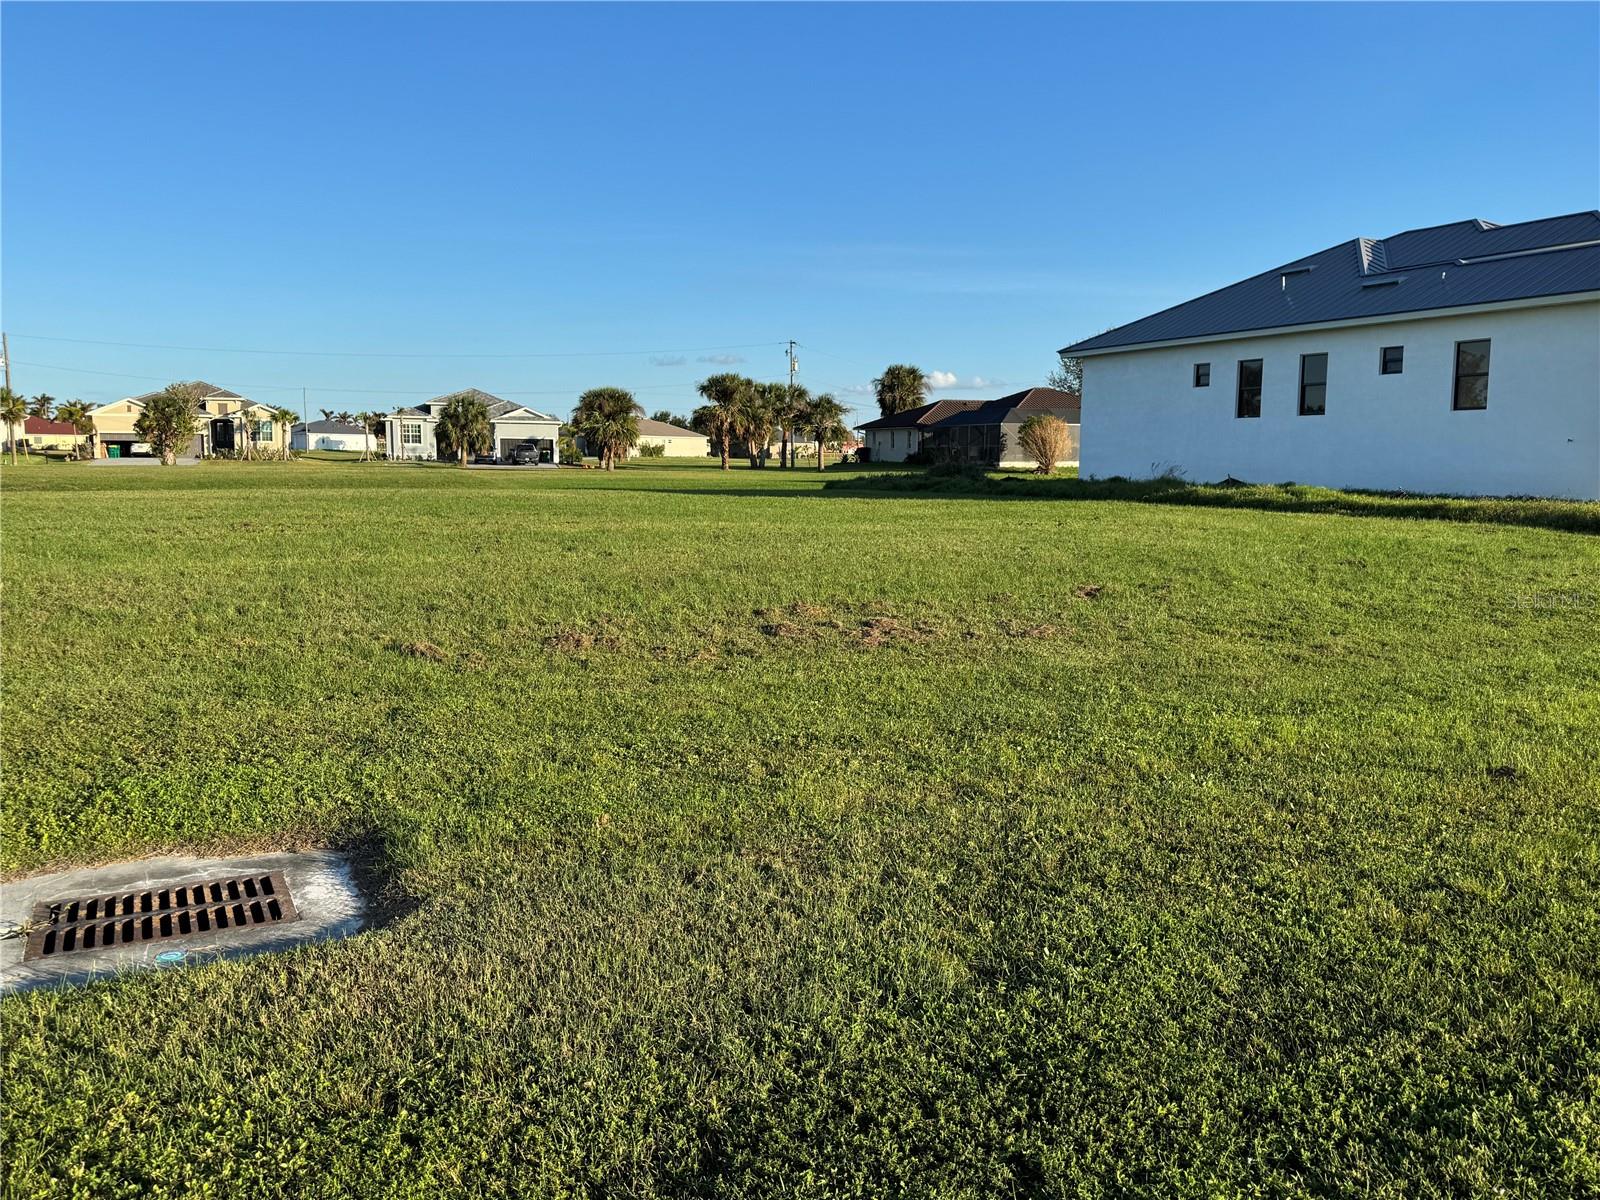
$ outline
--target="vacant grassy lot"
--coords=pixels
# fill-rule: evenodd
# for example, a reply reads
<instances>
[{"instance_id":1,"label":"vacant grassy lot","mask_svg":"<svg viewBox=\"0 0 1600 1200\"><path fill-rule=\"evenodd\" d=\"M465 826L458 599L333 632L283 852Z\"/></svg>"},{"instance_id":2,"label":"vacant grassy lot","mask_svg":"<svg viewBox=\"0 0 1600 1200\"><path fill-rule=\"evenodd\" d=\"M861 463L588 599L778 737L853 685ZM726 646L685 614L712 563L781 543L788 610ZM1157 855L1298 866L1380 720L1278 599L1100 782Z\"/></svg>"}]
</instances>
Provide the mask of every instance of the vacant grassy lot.
<instances>
[{"instance_id":1,"label":"vacant grassy lot","mask_svg":"<svg viewBox=\"0 0 1600 1200\"><path fill-rule=\"evenodd\" d=\"M824 489L816 473L637 466L611 475L307 463L182 469L4 468L4 865L12 872L168 849L340 844L358 848L388 911L383 925L343 944L5 1001L4 1188L9 1196L1566 1196L1600 1189L1600 538L1550 524L1343 515L1181 503Z\"/></svg>"}]
</instances>

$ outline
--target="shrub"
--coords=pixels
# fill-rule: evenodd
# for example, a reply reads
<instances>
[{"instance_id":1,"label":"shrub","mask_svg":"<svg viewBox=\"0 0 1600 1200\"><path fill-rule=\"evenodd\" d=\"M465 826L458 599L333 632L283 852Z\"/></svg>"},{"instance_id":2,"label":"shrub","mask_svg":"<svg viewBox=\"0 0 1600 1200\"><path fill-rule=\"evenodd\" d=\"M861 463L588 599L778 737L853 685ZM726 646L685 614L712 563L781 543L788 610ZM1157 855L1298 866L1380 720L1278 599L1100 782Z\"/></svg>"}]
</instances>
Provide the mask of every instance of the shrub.
<instances>
[{"instance_id":1,"label":"shrub","mask_svg":"<svg viewBox=\"0 0 1600 1200\"><path fill-rule=\"evenodd\" d=\"M638 458L665 458L666 444L659 442L644 442L636 445L636 453Z\"/></svg>"},{"instance_id":2,"label":"shrub","mask_svg":"<svg viewBox=\"0 0 1600 1200\"><path fill-rule=\"evenodd\" d=\"M1037 473L1051 474L1057 463L1070 457L1071 431L1067 423L1054 415L1046 413L1037 413L1023 422L1018 435L1018 443L1024 453L1037 464Z\"/></svg>"}]
</instances>

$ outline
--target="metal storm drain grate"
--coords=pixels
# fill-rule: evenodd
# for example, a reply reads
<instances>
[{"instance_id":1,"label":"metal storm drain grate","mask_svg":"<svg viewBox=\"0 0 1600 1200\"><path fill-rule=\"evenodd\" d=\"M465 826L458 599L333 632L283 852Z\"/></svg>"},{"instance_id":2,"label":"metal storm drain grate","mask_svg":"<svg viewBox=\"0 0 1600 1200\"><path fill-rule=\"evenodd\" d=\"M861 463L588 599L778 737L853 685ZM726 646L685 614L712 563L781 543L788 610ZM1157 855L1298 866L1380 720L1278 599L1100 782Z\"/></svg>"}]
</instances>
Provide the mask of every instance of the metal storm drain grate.
<instances>
[{"instance_id":1,"label":"metal storm drain grate","mask_svg":"<svg viewBox=\"0 0 1600 1200\"><path fill-rule=\"evenodd\" d=\"M42 902L35 905L23 955L24 961L82 952L281 923L299 919L281 870L156 887L146 890Z\"/></svg>"}]
</instances>

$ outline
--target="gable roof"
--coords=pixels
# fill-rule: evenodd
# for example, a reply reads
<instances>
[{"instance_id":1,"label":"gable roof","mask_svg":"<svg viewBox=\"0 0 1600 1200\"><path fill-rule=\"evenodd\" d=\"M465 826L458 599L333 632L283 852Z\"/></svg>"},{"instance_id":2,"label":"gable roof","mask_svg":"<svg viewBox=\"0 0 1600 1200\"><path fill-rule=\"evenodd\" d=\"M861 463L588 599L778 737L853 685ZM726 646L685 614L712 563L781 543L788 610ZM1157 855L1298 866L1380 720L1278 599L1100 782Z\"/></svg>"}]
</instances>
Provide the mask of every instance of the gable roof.
<instances>
[{"instance_id":1,"label":"gable roof","mask_svg":"<svg viewBox=\"0 0 1600 1200\"><path fill-rule=\"evenodd\" d=\"M937 423L939 428L1006 424L1040 412L1055 414L1070 423L1079 423L1080 399L1077 394L1048 387L1035 387L979 404L974 408L951 415Z\"/></svg>"},{"instance_id":2,"label":"gable roof","mask_svg":"<svg viewBox=\"0 0 1600 1200\"><path fill-rule=\"evenodd\" d=\"M1063 348L1062 354L1076 354L1341 320L1354 320L1444 308L1531 299L1600 290L1600 209L1502 226L1476 219L1408 231L1380 240L1359 237Z\"/></svg>"},{"instance_id":3,"label":"gable roof","mask_svg":"<svg viewBox=\"0 0 1600 1200\"><path fill-rule=\"evenodd\" d=\"M391 415L414 416L432 416L447 403L459 397L468 397L482 402L486 406L491 421L514 418L516 414L526 414L534 420L559 423L559 419L524 406L501 398L474 387L438 396L416 407L403 408Z\"/></svg>"},{"instance_id":4,"label":"gable roof","mask_svg":"<svg viewBox=\"0 0 1600 1200\"><path fill-rule=\"evenodd\" d=\"M308 423L303 422L295 424L292 428L294 432L323 433L340 434L360 436L366 432L363 426L357 423L342 422L335 420L321 420Z\"/></svg>"},{"instance_id":5,"label":"gable roof","mask_svg":"<svg viewBox=\"0 0 1600 1200\"><path fill-rule=\"evenodd\" d=\"M985 402L974 400L940 400L877 418L854 427L859 430L879 430L912 427L924 427L938 423L955 414L977 408Z\"/></svg>"},{"instance_id":6,"label":"gable roof","mask_svg":"<svg viewBox=\"0 0 1600 1200\"><path fill-rule=\"evenodd\" d=\"M233 400L242 400L246 398L239 394L202 380L178 381L182 385L197 389L202 400L218 399ZM162 388L129 399L134 403L142 405L161 394Z\"/></svg>"},{"instance_id":7,"label":"gable roof","mask_svg":"<svg viewBox=\"0 0 1600 1200\"><path fill-rule=\"evenodd\" d=\"M702 437L706 436L695 431L669 423L647 418L639 418L638 423L638 432L644 436L669 437Z\"/></svg>"},{"instance_id":8,"label":"gable roof","mask_svg":"<svg viewBox=\"0 0 1600 1200\"><path fill-rule=\"evenodd\" d=\"M34 416L27 416L23 423L23 433L30 435L56 435L79 436L76 427L70 423Z\"/></svg>"}]
</instances>

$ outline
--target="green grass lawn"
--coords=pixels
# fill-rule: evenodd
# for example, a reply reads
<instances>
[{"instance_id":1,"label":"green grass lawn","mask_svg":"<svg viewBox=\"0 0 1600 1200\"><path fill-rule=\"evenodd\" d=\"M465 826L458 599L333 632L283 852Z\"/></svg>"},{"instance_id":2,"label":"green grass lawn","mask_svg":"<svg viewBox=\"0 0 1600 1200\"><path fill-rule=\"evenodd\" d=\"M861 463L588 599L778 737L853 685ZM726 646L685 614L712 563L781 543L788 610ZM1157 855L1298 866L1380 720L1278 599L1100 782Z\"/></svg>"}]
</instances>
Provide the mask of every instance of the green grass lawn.
<instances>
[{"instance_id":1,"label":"green grass lawn","mask_svg":"<svg viewBox=\"0 0 1600 1200\"><path fill-rule=\"evenodd\" d=\"M1582 531L1594 508L1526 508L1527 521L1366 505L1307 512L1271 490L1226 506L1067 485L1030 496L895 489L837 472L659 468L509 472L314 462L129 471L68 467L3 472L4 867L12 873L168 850L340 845L356 851L385 911L380 926L341 944L5 1000L4 1193L16 1197L1562 1196L1600 1189L1600 539Z\"/></svg>"}]
</instances>

